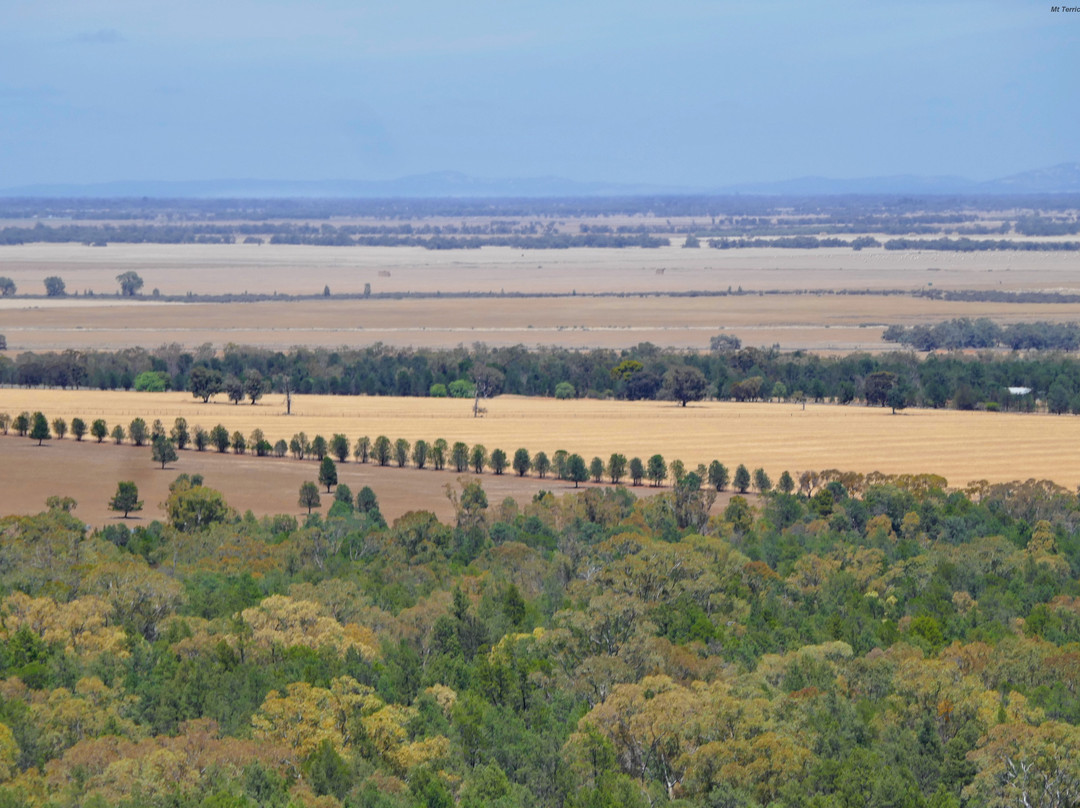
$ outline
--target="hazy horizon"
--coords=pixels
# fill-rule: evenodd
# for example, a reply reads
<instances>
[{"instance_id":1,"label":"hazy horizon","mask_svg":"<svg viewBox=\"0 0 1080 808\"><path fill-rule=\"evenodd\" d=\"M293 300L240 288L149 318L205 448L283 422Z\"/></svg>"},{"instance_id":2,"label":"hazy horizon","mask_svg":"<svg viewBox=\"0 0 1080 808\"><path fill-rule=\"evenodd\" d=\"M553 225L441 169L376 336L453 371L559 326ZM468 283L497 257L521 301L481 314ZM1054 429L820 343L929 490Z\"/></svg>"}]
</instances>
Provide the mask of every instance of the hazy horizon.
<instances>
[{"instance_id":1,"label":"hazy horizon","mask_svg":"<svg viewBox=\"0 0 1080 808\"><path fill-rule=\"evenodd\" d=\"M698 2L549 4L524 9L485 1L452 7L419 1L365 9L346 2L194 2L175 8L112 0L90 5L64 0L46 6L15 0L0 36L0 188L46 184L237 179L310 181L341 180L379 181L446 171L482 178L558 177L573 181L707 188L808 177L953 176L982 181L1077 160L1074 96L1068 78L1080 63L1080 15L1053 13L1046 4L997 2L887 3L870 6L852 2L741 4Z\"/></svg>"}]
</instances>

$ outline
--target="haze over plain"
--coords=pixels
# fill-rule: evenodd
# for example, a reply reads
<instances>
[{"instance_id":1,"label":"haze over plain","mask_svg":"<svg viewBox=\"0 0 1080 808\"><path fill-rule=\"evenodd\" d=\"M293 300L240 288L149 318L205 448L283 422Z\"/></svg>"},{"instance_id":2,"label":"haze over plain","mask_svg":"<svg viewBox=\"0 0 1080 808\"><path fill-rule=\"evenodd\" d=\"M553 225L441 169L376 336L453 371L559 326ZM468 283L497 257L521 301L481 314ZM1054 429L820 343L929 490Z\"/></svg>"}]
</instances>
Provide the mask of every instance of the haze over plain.
<instances>
[{"instance_id":1,"label":"haze over plain","mask_svg":"<svg viewBox=\"0 0 1080 808\"><path fill-rule=\"evenodd\" d=\"M805 176L960 175L980 180L1075 160L1075 92L1067 79L1078 67L1080 20L1036 2L852 3L605 2L549 3L521 7L493 2L364 4L321 2L143 4L121 0L89 4L67 0L46 4L17 0L7 4L0 43L0 187L127 180L284 179L383 179L452 169L476 177L561 176L572 180L708 188Z\"/></svg>"}]
</instances>

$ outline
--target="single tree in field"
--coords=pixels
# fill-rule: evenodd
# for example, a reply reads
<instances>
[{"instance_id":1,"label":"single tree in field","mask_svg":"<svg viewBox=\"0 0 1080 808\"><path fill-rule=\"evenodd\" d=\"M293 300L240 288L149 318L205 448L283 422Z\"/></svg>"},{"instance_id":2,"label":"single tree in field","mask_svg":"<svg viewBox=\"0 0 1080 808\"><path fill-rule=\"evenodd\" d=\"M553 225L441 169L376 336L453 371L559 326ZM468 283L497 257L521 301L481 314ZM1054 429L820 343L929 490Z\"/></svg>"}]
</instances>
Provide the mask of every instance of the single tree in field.
<instances>
[{"instance_id":1,"label":"single tree in field","mask_svg":"<svg viewBox=\"0 0 1080 808\"><path fill-rule=\"evenodd\" d=\"M451 461L455 469L459 473L464 472L468 467L469 457L468 446L463 442L454 442L451 452Z\"/></svg>"},{"instance_id":2,"label":"single tree in field","mask_svg":"<svg viewBox=\"0 0 1080 808\"><path fill-rule=\"evenodd\" d=\"M96 438L97 442L100 443L108 436L109 432L106 423L104 419L95 419L92 423L90 430L92 436Z\"/></svg>"},{"instance_id":3,"label":"single tree in field","mask_svg":"<svg viewBox=\"0 0 1080 808\"><path fill-rule=\"evenodd\" d=\"M167 437L166 431L162 422L160 419L155 419L152 424L150 430L150 440L152 441L160 437Z\"/></svg>"},{"instance_id":4,"label":"single tree in field","mask_svg":"<svg viewBox=\"0 0 1080 808\"><path fill-rule=\"evenodd\" d=\"M358 462L367 464L371 450L371 440L366 436L362 436L357 439L353 452L354 457Z\"/></svg>"},{"instance_id":5,"label":"single tree in field","mask_svg":"<svg viewBox=\"0 0 1080 808\"><path fill-rule=\"evenodd\" d=\"M390 462L392 455L392 445L389 438L384 435L380 435L375 440L372 449L372 455L379 466L386 466Z\"/></svg>"},{"instance_id":6,"label":"single tree in field","mask_svg":"<svg viewBox=\"0 0 1080 808\"><path fill-rule=\"evenodd\" d=\"M434 469L437 471L443 470L446 464L449 450L449 444L445 439L439 438L434 441L431 448L431 458Z\"/></svg>"},{"instance_id":7,"label":"single tree in field","mask_svg":"<svg viewBox=\"0 0 1080 808\"><path fill-rule=\"evenodd\" d=\"M312 509L320 506L321 503L319 491L317 485L311 481L306 481L300 486L299 493L299 505L308 509L308 514L310 514Z\"/></svg>"},{"instance_id":8,"label":"single tree in field","mask_svg":"<svg viewBox=\"0 0 1080 808\"><path fill-rule=\"evenodd\" d=\"M245 376L243 384L246 397L250 399L252 406L256 404L257 400L263 396L267 387L267 382L259 371L253 369L248 371Z\"/></svg>"},{"instance_id":9,"label":"single tree in field","mask_svg":"<svg viewBox=\"0 0 1080 808\"><path fill-rule=\"evenodd\" d=\"M326 486L328 494L332 486L337 485L338 481L338 477L334 460L329 456L324 456L320 464L319 477L319 483Z\"/></svg>"},{"instance_id":10,"label":"single tree in field","mask_svg":"<svg viewBox=\"0 0 1080 808\"><path fill-rule=\"evenodd\" d=\"M567 480L574 482L575 488L578 488L580 482L585 482L588 478L588 470L582 456L576 453L569 455L567 462Z\"/></svg>"},{"instance_id":11,"label":"single tree in field","mask_svg":"<svg viewBox=\"0 0 1080 808\"><path fill-rule=\"evenodd\" d=\"M112 430L111 435L117 445L121 444L124 441L126 434L123 426L117 423Z\"/></svg>"},{"instance_id":12,"label":"single tree in field","mask_svg":"<svg viewBox=\"0 0 1080 808\"><path fill-rule=\"evenodd\" d=\"M902 410L906 408L908 403L908 393L903 384L898 384L891 387L886 396L886 403L891 409L892 414L896 414L897 410Z\"/></svg>"},{"instance_id":13,"label":"single tree in field","mask_svg":"<svg viewBox=\"0 0 1080 808\"><path fill-rule=\"evenodd\" d=\"M190 435L186 420L182 417L177 417L174 422L174 425L171 431L170 436L175 445L178 450L184 450L190 441Z\"/></svg>"},{"instance_id":14,"label":"single tree in field","mask_svg":"<svg viewBox=\"0 0 1080 808\"><path fill-rule=\"evenodd\" d=\"M513 458L512 465L519 477L525 476L531 466L531 459L528 450L524 448L519 448L515 453Z\"/></svg>"},{"instance_id":15,"label":"single tree in field","mask_svg":"<svg viewBox=\"0 0 1080 808\"><path fill-rule=\"evenodd\" d=\"M622 478L625 476L627 467L627 460L624 455L617 453L613 453L610 457L607 466L607 472L612 484L619 484Z\"/></svg>"},{"instance_id":16,"label":"single tree in field","mask_svg":"<svg viewBox=\"0 0 1080 808\"><path fill-rule=\"evenodd\" d=\"M283 458L289 452L288 444L283 438L275 442L273 448L274 456L278 458Z\"/></svg>"},{"instance_id":17,"label":"single tree in field","mask_svg":"<svg viewBox=\"0 0 1080 808\"><path fill-rule=\"evenodd\" d=\"M412 454L412 459L415 466L419 469L425 468L428 459L430 447L425 440L419 439L414 443Z\"/></svg>"},{"instance_id":18,"label":"single tree in field","mask_svg":"<svg viewBox=\"0 0 1080 808\"><path fill-rule=\"evenodd\" d=\"M231 376L224 381L224 389L228 398L234 405L238 405L246 396L243 382L235 376Z\"/></svg>"},{"instance_id":19,"label":"single tree in field","mask_svg":"<svg viewBox=\"0 0 1080 808\"><path fill-rule=\"evenodd\" d=\"M661 454L655 454L649 458L647 465L646 472L648 478L652 483L652 487L660 487L667 477L667 466Z\"/></svg>"},{"instance_id":20,"label":"single tree in field","mask_svg":"<svg viewBox=\"0 0 1080 808\"><path fill-rule=\"evenodd\" d=\"M11 425L12 419L9 413L5 412L0 412L0 432L6 436Z\"/></svg>"},{"instance_id":21,"label":"single tree in field","mask_svg":"<svg viewBox=\"0 0 1080 808\"><path fill-rule=\"evenodd\" d=\"M152 443L152 457L155 462L160 462L163 470L168 462L175 462L178 457L176 449L174 445L170 440L163 436L157 436Z\"/></svg>"},{"instance_id":22,"label":"single tree in field","mask_svg":"<svg viewBox=\"0 0 1080 808\"><path fill-rule=\"evenodd\" d=\"M590 461L589 468L589 473L592 478L594 483L600 483L604 474L605 466L603 460L599 457L595 457Z\"/></svg>"},{"instance_id":23,"label":"single tree in field","mask_svg":"<svg viewBox=\"0 0 1080 808\"><path fill-rule=\"evenodd\" d=\"M108 504L111 511L123 512L123 518L127 518L130 512L142 510L143 502L138 499L138 490L136 484L131 481L118 482L117 492Z\"/></svg>"},{"instance_id":24,"label":"single tree in field","mask_svg":"<svg viewBox=\"0 0 1080 808\"><path fill-rule=\"evenodd\" d=\"M688 401L697 401L704 398L707 388L707 380L703 373L696 368L685 366L672 368L664 376L664 389L685 408Z\"/></svg>"},{"instance_id":25,"label":"single tree in field","mask_svg":"<svg viewBox=\"0 0 1080 808\"><path fill-rule=\"evenodd\" d=\"M219 371L200 365L192 368L189 377L189 387L194 397L201 398L206 404L210 397L223 391L223 376Z\"/></svg>"},{"instance_id":26,"label":"single tree in field","mask_svg":"<svg viewBox=\"0 0 1080 808\"><path fill-rule=\"evenodd\" d=\"M740 494L745 494L750 487L751 481L750 474L745 465L739 464L735 472L733 480L733 485Z\"/></svg>"},{"instance_id":27,"label":"single tree in field","mask_svg":"<svg viewBox=\"0 0 1080 808\"><path fill-rule=\"evenodd\" d=\"M303 460L309 449L309 444L305 432L299 432L293 436L289 443L289 449L295 459Z\"/></svg>"},{"instance_id":28,"label":"single tree in field","mask_svg":"<svg viewBox=\"0 0 1080 808\"><path fill-rule=\"evenodd\" d=\"M502 450L497 448L492 451L489 461L489 464L495 475L502 475L506 468L508 459L506 453Z\"/></svg>"},{"instance_id":29,"label":"single tree in field","mask_svg":"<svg viewBox=\"0 0 1080 808\"><path fill-rule=\"evenodd\" d=\"M271 452L273 447L266 439L262 430L256 427L249 436L248 443L249 448L259 457L265 457Z\"/></svg>"},{"instance_id":30,"label":"single tree in field","mask_svg":"<svg viewBox=\"0 0 1080 808\"><path fill-rule=\"evenodd\" d=\"M880 371L869 374L864 381L864 393L867 405L886 405L889 392L896 384L897 376L894 372Z\"/></svg>"},{"instance_id":31,"label":"single tree in field","mask_svg":"<svg viewBox=\"0 0 1080 808\"><path fill-rule=\"evenodd\" d=\"M145 421L141 418L137 417L131 421L128 429L128 433L135 446L140 447L146 443L148 435L147 427Z\"/></svg>"},{"instance_id":32,"label":"single tree in field","mask_svg":"<svg viewBox=\"0 0 1080 808\"><path fill-rule=\"evenodd\" d=\"M763 468L757 468L753 473L753 487L761 494L767 494L772 488L772 484L771 480Z\"/></svg>"},{"instance_id":33,"label":"single tree in field","mask_svg":"<svg viewBox=\"0 0 1080 808\"><path fill-rule=\"evenodd\" d=\"M25 410L13 419L12 428L17 432L20 437L26 437L31 427L32 423L30 413Z\"/></svg>"},{"instance_id":34,"label":"single tree in field","mask_svg":"<svg viewBox=\"0 0 1080 808\"><path fill-rule=\"evenodd\" d=\"M565 450L560 449L555 451L552 460L552 467L557 479L564 480L568 479L567 472L567 465L570 454Z\"/></svg>"},{"instance_id":35,"label":"single tree in field","mask_svg":"<svg viewBox=\"0 0 1080 808\"><path fill-rule=\"evenodd\" d=\"M53 433L57 436L57 438L62 440L67 432L67 422L62 417L58 417L53 420L51 425Z\"/></svg>"},{"instance_id":36,"label":"single tree in field","mask_svg":"<svg viewBox=\"0 0 1080 808\"><path fill-rule=\"evenodd\" d=\"M335 502L342 502L349 512L354 510L353 497L351 490L347 484L342 483L336 486L334 498Z\"/></svg>"},{"instance_id":37,"label":"single tree in field","mask_svg":"<svg viewBox=\"0 0 1080 808\"><path fill-rule=\"evenodd\" d=\"M341 463L346 463L349 455L350 447L349 441L344 434L337 433L332 436L329 446L330 452Z\"/></svg>"},{"instance_id":38,"label":"single tree in field","mask_svg":"<svg viewBox=\"0 0 1080 808\"><path fill-rule=\"evenodd\" d=\"M38 446L42 445L43 440L50 439L51 435L48 422L43 413L39 412L34 412L29 437L34 440L38 440Z\"/></svg>"},{"instance_id":39,"label":"single tree in field","mask_svg":"<svg viewBox=\"0 0 1080 808\"><path fill-rule=\"evenodd\" d=\"M14 295L16 291L16 285L13 280L7 277L0 277L0 296L6 297Z\"/></svg>"},{"instance_id":40,"label":"single tree in field","mask_svg":"<svg viewBox=\"0 0 1080 808\"><path fill-rule=\"evenodd\" d=\"M44 283L46 295L50 297L65 296L65 282L58 276L49 276L44 279Z\"/></svg>"},{"instance_id":41,"label":"single tree in field","mask_svg":"<svg viewBox=\"0 0 1080 808\"><path fill-rule=\"evenodd\" d=\"M644 465L639 457L635 457L630 460L628 468L631 479L634 486L639 486L645 475L645 470Z\"/></svg>"},{"instance_id":42,"label":"single tree in field","mask_svg":"<svg viewBox=\"0 0 1080 808\"><path fill-rule=\"evenodd\" d=\"M541 451L532 458L532 467L541 479L545 478L551 467L551 462L545 452Z\"/></svg>"},{"instance_id":43,"label":"single tree in field","mask_svg":"<svg viewBox=\"0 0 1080 808\"><path fill-rule=\"evenodd\" d=\"M244 454L247 448L247 444L245 436L239 430L235 430L230 437L230 444L235 454Z\"/></svg>"},{"instance_id":44,"label":"single tree in field","mask_svg":"<svg viewBox=\"0 0 1080 808\"><path fill-rule=\"evenodd\" d=\"M193 434L193 444L198 452L203 452L210 443L210 437L208 432L200 425L196 425Z\"/></svg>"},{"instance_id":45,"label":"single tree in field","mask_svg":"<svg viewBox=\"0 0 1080 808\"><path fill-rule=\"evenodd\" d=\"M143 279L134 271L126 271L116 276L116 281L120 284L121 295L127 297L134 297L144 285Z\"/></svg>"},{"instance_id":46,"label":"single tree in field","mask_svg":"<svg viewBox=\"0 0 1080 808\"><path fill-rule=\"evenodd\" d=\"M786 469L781 475L778 481L777 486L778 490L785 494L791 494L795 487L795 483L790 473Z\"/></svg>"},{"instance_id":47,"label":"single tree in field","mask_svg":"<svg viewBox=\"0 0 1080 808\"><path fill-rule=\"evenodd\" d=\"M211 430L209 435L211 444L216 448L219 453L226 453L230 447L231 437L226 427L222 424L218 424Z\"/></svg>"},{"instance_id":48,"label":"single tree in field","mask_svg":"<svg viewBox=\"0 0 1080 808\"><path fill-rule=\"evenodd\" d=\"M674 484L676 485L681 482L686 475L686 469L684 463L678 459L674 459L669 466L669 474Z\"/></svg>"},{"instance_id":49,"label":"single tree in field","mask_svg":"<svg viewBox=\"0 0 1080 808\"><path fill-rule=\"evenodd\" d=\"M403 467L407 464L409 457L409 451L411 447L410 442L404 438L400 438L395 441L393 450L395 462L399 468Z\"/></svg>"},{"instance_id":50,"label":"single tree in field","mask_svg":"<svg viewBox=\"0 0 1080 808\"><path fill-rule=\"evenodd\" d=\"M369 486L365 486L356 494L356 508L359 513L367 513L378 510L377 498L373 490Z\"/></svg>"},{"instance_id":51,"label":"single tree in field","mask_svg":"<svg viewBox=\"0 0 1080 808\"><path fill-rule=\"evenodd\" d=\"M482 474L487 461L487 449L481 444L477 444L473 446L470 455L470 463L475 474Z\"/></svg>"},{"instance_id":52,"label":"single tree in field","mask_svg":"<svg viewBox=\"0 0 1080 808\"><path fill-rule=\"evenodd\" d=\"M709 465L707 475L709 484L713 486L718 492L723 491L727 486L729 479L729 473L727 468L717 460L713 460Z\"/></svg>"},{"instance_id":53,"label":"single tree in field","mask_svg":"<svg viewBox=\"0 0 1080 808\"><path fill-rule=\"evenodd\" d=\"M71 420L71 431L76 440L81 442L87 431L87 425L83 419L76 417Z\"/></svg>"}]
</instances>

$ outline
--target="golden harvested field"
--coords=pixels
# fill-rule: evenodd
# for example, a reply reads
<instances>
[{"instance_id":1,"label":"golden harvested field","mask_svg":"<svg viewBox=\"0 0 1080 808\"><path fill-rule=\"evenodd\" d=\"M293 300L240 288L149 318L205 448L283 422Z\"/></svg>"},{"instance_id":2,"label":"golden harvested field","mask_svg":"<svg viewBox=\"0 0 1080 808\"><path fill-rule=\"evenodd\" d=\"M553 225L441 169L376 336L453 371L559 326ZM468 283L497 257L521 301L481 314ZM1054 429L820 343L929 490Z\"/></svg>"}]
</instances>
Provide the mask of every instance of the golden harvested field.
<instances>
[{"instance_id":1,"label":"golden harvested field","mask_svg":"<svg viewBox=\"0 0 1080 808\"><path fill-rule=\"evenodd\" d=\"M270 347L363 345L378 342L403 346L443 347L473 344L620 348L646 341L668 347L705 349L711 336L724 330L749 344L834 352L890 349L880 341L881 325L988 316L1000 322L1080 319L1080 304L955 303L899 296L801 295L798 290L973 289L1080 291L1074 259L1062 252L966 253L767 249L585 249L516 251L492 246L478 250L431 251L409 247L313 247L274 245L111 245L105 249L71 245L36 244L0 248L0 274L14 279L21 294L41 291L43 277L60 274L70 292L97 291L96 298L0 298L0 332L7 336L9 355L24 350L109 349L177 342L190 348L208 342L219 348L230 342ZM324 299L238 304L161 304L148 299L124 302L115 297L117 273L134 269L145 279L144 293L159 288L163 294L283 293L318 294L326 284L335 293L360 293L368 282L374 292L563 294L559 297L386 299ZM663 295L694 290L724 291L741 287L746 291L783 290L792 294L719 297L672 297ZM628 294L624 297L586 297L585 293Z\"/></svg>"},{"instance_id":2,"label":"golden harvested field","mask_svg":"<svg viewBox=\"0 0 1080 808\"><path fill-rule=\"evenodd\" d=\"M43 411L49 417L104 418L110 426L141 416L149 423L158 417L169 427L178 414L208 429L218 423L247 434L258 426L272 442L303 430L310 437L341 432L353 440L360 435L433 440L438 437L512 451L519 447L551 453L562 448L589 458L619 452L644 459L657 452L692 466L718 459L730 466L764 467L775 480L781 471L833 468L866 472L942 474L956 487L978 478L998 482L1032 477L1052 479L1071 488L1080 484L1080 417L913 410L893 416L887 409L851 406L708 402L682 408L669 402L561 401L503 396L486 402L486 417L473 419L470 400L414 398L319 396L294 396L294 415L285 416L282 396L269 396L256 406L201 402L183 393L148 394L87 391L4 390L0 391L0 412ZM111 495L117 479L132 479L141 466L145 480L154 471L147 448L127 450L110 445L75 447L69 438L37 451L30 440L9 437L0 441L0 513L36 511L47 495L94 485ZM316 478L315 464L268 459L201 456L185 451L172 472L157 475L160 488L181 471L201 471L200 463L223 462L204 473L241 509L249 507L258 513L295 510L295 493L301 480ZM456 475L381 469L362 472L379 475L370 483L382 499L393 499L401 509L444 507L440 488ZM72 462L28 462L61 454L60 445L94 459L95 466ZM409 475L437 481L422 490L403 483ZM165 497L147 493L144 498L152 505ZM497 502L502 491L489 491L489 498ZM535 479L528 491L545 486ZM496 480L488 473L485 486Z\"/></svg>"},{"instance_id":3,"label":"golden harvested field","mask_svg":"<svg viewBox=\"0 0 1080 808\"><path fill-rule=\"evenodd\" d=\"M1080 319L1080 304L999 303L943 301L900 296L832 295L748 295L720 297L587 297L370 299L323 299L245 303L165 303L78 299L0 300L0 333L6 334L9 355L28 350L98 349L110 350L175 342L191 348L208 342L219 348L230 342L286 350L298 345L330 347L367 345L379 342L397 346L450 347L470 344L623 348L647 341L667 347L707 350L710 337L722 332L735 335L748 345L780 345L783 350L804 349L825 352L896 349L880 340L884 324L909 324L961 317L990 317L1001 323L1038 320L1065 321Z\"/></svg>"}]
</instances>

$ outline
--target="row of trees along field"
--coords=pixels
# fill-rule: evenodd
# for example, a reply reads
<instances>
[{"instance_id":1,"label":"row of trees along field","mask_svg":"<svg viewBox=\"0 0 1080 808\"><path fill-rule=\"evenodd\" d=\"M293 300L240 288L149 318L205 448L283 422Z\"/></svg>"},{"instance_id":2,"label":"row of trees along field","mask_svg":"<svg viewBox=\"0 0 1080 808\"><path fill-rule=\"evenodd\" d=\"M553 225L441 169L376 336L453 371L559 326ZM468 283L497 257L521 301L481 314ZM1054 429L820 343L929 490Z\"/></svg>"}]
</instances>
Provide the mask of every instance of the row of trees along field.
<instances>
[{"instance_id":1,"label":"row of trees along field","mask_svg":"<svg viewBox=\"0 0 1080 808\"><path fill-rule=\"evenodd\" d=\"M993 353L932 355L922 358L910 353L865 354L825 357L800 352L782 353L777 349L743 348L735 337L719 335L708 352L679 352L644 343L623 351L507 348L480 346L447 350L403 349L378 344L362 348L300 349L287 353L229 344L219 356L209 344L191 352L174 343L152 350L136 348L113 352L21 353L13 359L0 356L0 383L13 385L147 390L189 390L205 400L224 392L232 402L256 401L269 390L277 393L472 397L478 384L484 395L510 394L567 398L588 396L643 400L695 401L711 397L735 401L806 400L883 405L998 409L1033 408L1056 390L1050 409L1055 412L1080 411L1080 359L1062 352ZM1009 387L1030 387L1032 394L1019 399L1009 394ZM1042 333L1071 334L1074 329L1054 327Z\"/></svg>"},{"instance_id":2,"label":"row of trees along field","mask_svg":"<svg viewBox=\"0 0 1080 808\"><path fill-rule=\"evenodd\" d=\"M135 271L127 271L115 276L119 286L119 294L126 296L135 296L144 285L143 279ZM49 297L61 297L67 295L66 284L60 276L48 276L43 279L44 293ZM17 286L11 278L4 276L0 276L0 297L14 296L17 291Z\"/></svg>"},{"instance_id":3,"label":"row of trees along field","mask_svg":"<svg viewBox=\"0 0 1080 808\"><path fill-rule=\"evenodd\" d=\"M54 497L41 515L0 518L0 799L10 806L272 806L642 808L646 806L816 808L1003 808L1022 805L1068 808L1080 798L1080 505L1075 494L1044 481L948 490L939 477L865 477L836 472L817 476L803 493L770 492L757 509L740 496L703 525L679 527L675 490L638 500L624 487L491 503L475 480L453 494L456 517L448 524L419 509L389 524L343 496L327 517L238 515L205 480L181 475L170 488L166 521L88 531L70 498Z\"/></svg>"},{"instance_id":4,"label":"row of trees along field","mask_svg":"<svg viewBox=\"0 0 1080 808\"><path fill-rule=\"evenodd\" d=\"M152 459L163 466L178 460L177 450L193 449L199 452L215 449L218 453L251 454L261 457L308 459L323 464L319 482L337 478L334 462L347 463L351 453L355 463L461 472L527 475L572 482L577 486L583 482L641 485L645 481L657 488L669 481L687 497L687 506L707 511L713 501L698 495L703 485L722 492L730 485L741 494L752 488L763 494L772 489L772 480L761 467L750 472L742 463L732 472L718 459L689 471L681 460L666 461L660 453L644 459L613 452L607 460L597 456L587 462L583 456L560 449L550 454L521 447L511 454L498 447L490 451L482 444L451 443L441 437L433 441L361 436L352 443L345 434L334 434L329 440L319 434L310 439L304 432L297 433L287 442L282 438L272 444L258 427L248 436L219 424L208 431L199 425L190 428L186 419L178 416L169 431L159 418L148 427L145 420L136 416L126 428L118 423L110 429L105 419L86 420L76 417L69 423L60 417L49 420L42 412L23 412L16 416L0 412L0 433L6 435L11 431L40 443L54 436L62 440L69 432L77 442L88 436L100 444L109 440L118 445L128 441L135 446L150 446ZM785 494L795 490L795 480L785 470L776 483Z\"/></svg>"}]
</instances>

